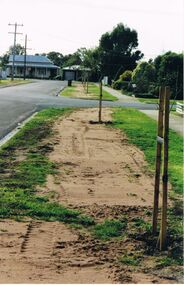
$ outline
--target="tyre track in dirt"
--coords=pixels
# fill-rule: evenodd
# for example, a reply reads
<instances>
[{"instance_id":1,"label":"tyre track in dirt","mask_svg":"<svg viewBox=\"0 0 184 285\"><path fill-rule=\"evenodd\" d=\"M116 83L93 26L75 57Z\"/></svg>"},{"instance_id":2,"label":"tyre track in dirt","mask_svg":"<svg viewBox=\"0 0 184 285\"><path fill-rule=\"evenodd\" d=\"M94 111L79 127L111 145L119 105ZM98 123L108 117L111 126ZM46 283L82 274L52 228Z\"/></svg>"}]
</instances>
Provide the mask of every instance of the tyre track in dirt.
<instances>
[{"instance_id":1,"label":"tyre track in dirt","mask_svg":"<svg viewBox=\"0 0 184 285\"><path fill-rule=\"evenodd\" d=\"M62 203L68 203L74 205L91 205L95 203L99 204L113 205L117 204L124 205L130 205L150 206L152 202L153 179L148 175L147 166L145 162L143 153L134 146L130 145L127 140L127 137L118 130L111 129L103 125L94 124L90 124L90 120L96 120L98 114L96 109L91 110L82 110L71 114L69 118L65 118L60 124L57 123L54 128L56 134L55 139L58 143L49 157L53 161L61 164L60 172L59 176L60 186L64 190L59 200ZM103 114L105 122L111 120L111 110L105 109ZM47 185L48 189L53 188L55 183L53 178L48 177L48 181Z\"/></svg>"}]
</instances>

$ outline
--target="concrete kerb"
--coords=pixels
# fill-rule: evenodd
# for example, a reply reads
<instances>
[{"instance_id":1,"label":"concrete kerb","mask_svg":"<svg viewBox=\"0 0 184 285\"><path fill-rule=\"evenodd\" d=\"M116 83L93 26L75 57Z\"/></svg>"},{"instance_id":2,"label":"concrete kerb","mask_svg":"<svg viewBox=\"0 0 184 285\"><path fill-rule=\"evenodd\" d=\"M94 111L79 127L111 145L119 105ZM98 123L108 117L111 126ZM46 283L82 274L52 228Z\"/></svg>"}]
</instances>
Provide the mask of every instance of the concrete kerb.
<instances>
[{"instance_id":1,"label":"concrete kerb","mask_svg":"<svg viewBox=\"0 0 184 285\"><path fill-rule=\"evenodd\" d=\"M26 123L30 121L38 112L34 112L33 114L21 122L17 124L19 125L11 131L1 139L0 140L0 148L13 137L24 127Z\"/></svg>"}]
</instances>

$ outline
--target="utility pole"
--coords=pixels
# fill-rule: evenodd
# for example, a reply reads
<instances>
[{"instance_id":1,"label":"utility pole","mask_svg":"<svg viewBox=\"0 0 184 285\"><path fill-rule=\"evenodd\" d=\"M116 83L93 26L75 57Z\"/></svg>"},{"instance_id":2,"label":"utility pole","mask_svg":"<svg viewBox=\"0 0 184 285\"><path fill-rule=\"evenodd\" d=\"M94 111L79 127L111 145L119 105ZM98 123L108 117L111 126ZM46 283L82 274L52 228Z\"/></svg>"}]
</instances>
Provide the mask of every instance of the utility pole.
<instances>
[{"instance_id":1,"label":"utility pole","mask_svg":"<svg viewBox=\"0 0 184 285\"><path fill-rule=\"evenodd\" d=\"M24 58L24 81L26 78L26 57L27 53L26 55L27 51L27 33L25 36L25 45Z\"/></svg>"},{"instance_id":2,"label":"utility pole","mask_svg":"<svg viewBox=\"0 0 184 285\"><path fill-rule=\"evenodd\" d=\"M9 32L10 34L14 34L14 40L13 51L13 55L12 70L12 74L11 79L13 82L14 78L14 73L15 61L15 57L16 41L16 36L17 34L21 34L23 33L18 33L17 31L17 27L19 26L23 26L23 24L19 24L15 23L13 24L9 23L8 25L10 26L14 26L15 28L14 32Z\"/></svg>"}]
</instances>

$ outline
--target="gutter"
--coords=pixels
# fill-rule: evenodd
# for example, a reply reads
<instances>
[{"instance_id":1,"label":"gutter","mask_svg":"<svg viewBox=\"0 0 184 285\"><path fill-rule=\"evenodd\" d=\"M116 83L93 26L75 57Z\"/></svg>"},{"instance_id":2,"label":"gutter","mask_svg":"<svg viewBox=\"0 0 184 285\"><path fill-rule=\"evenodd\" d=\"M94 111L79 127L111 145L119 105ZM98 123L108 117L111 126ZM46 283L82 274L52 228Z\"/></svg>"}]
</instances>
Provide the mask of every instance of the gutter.
<instances>
[{"instance_id":1,"label":"gutter","mask_svg":"<svg viewBox=\"0 0 184 285\"><path fill-rule=\"evenodd\" d=\"M0 148L6 143L13 137L24 127L26 123L30 121L38 112L34 112L33 114L21 122L18 123L18 126L11 131L7 134L1 139L0 140Z\"/></svg>"}]
</instances>

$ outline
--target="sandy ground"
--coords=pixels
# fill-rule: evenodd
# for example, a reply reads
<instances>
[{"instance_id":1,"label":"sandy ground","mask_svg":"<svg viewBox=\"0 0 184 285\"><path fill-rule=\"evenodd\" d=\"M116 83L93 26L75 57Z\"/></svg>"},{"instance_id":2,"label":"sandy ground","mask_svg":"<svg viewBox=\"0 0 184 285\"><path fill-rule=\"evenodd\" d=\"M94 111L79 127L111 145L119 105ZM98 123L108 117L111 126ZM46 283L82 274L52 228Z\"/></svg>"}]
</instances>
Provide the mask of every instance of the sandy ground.
<instances>
[{"instance_id":1,"label":"sandy ground","mask_svg":"<svg viewBox=\"0 0 184 285\"><path fill-rule=\"evenodd\" d=\"M54 126L57 134L55 138L58 143L55 147L54 151L50 155L50 160L61 164L61 170L56 182L52 176L48 177L47 189L53 189L58 181L57 188L57 192L60 194L59 201L66 204L79 205L90 205L96 203L99 205L103 204L110 205L137 205L148 206L152 205L153 180L148 174L146 170L146 165L143 153L135 147L127 143L127 137L118 130L114 130L103 125L95 124L90 124L89 121L95 122L98 118L98 114L96 109L89 110L88 109L73 113L69 118L67 118ZM103 111L103 120L107 122L111 120L111 112L108 108Z\"/></svg>"},{"instance_id":2,"label":"sandy ground","mask_svg":"<svg viewBox=\"0 0 184 285\"><path fill-rule=\"evenodd\" d=\"M140 215L144 216L144 210L149 209L152 204L153 188L153 179L148 172L143 153L135 147L128 144L126 136L119 131L107 127L103 124L95 124L88 122L97 120L98 114L96 109L84 109L73 113L68 117L55 123L54 128L55 134L49 143L54 145L54 151L49 154L50 160L59 163L59 173L54 176L48 176L46 187L38 188L39 194L45 194L51 192L55 193L54 199L58 202L72 208L79 209L99 220L106 218L115 218L125 213L133 217ZM139 246L139 242L135 243L128 239L106 242L96 240L92 236L58 222L48 222L29 220L22 222L17 222L10 220L0 220L0 283L76 283L80 284L91 283L176 283L174 281L135 269L130 270L127 266L121 267L117 264L117 258L124 253ZM103 113L103 121L111 121L111 112L108 108Z\"/></svg>"}]
</instances>

